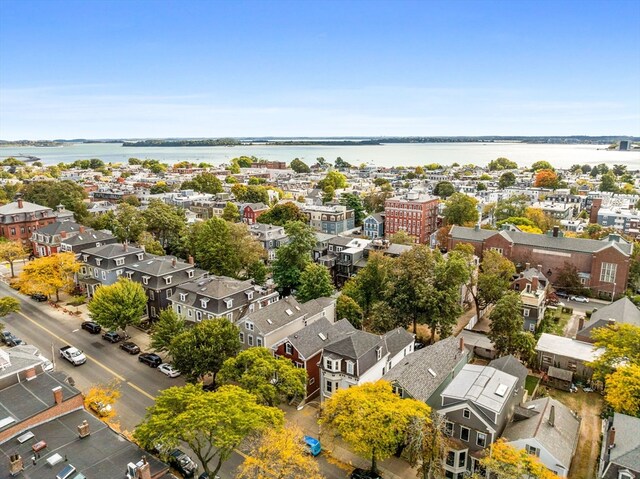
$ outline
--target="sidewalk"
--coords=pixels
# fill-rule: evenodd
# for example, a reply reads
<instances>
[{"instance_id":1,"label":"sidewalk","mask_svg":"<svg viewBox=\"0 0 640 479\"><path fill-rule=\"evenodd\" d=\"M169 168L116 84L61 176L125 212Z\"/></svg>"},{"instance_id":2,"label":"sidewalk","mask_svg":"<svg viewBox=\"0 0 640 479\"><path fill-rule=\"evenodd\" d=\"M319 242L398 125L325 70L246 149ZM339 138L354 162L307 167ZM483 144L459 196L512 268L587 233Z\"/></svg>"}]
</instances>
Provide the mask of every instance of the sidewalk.
<instances>
[{"instance_id":1,"label":"sidewalk","mask_svg":"<svg viewBox=\"0 0 640 479\"><path fill-rule=\"evenodd\" d=\"M339 438L335 438L328 434L323 434L317 421L318 415L318 401L311 401L301 410L288 406L280 406L285 412L285 417L287 421L298 426L305 434L316 438L320 437L323 453L328 453L332 458L353 468L357 467L365 469L369 469L371 465L371 461L363 458L353 453L345 443ZM384 479L407 479L416 477L417 472L404 460L393 456L389 458L378 462L378 468Z\"/></svg>"}]
</instances>

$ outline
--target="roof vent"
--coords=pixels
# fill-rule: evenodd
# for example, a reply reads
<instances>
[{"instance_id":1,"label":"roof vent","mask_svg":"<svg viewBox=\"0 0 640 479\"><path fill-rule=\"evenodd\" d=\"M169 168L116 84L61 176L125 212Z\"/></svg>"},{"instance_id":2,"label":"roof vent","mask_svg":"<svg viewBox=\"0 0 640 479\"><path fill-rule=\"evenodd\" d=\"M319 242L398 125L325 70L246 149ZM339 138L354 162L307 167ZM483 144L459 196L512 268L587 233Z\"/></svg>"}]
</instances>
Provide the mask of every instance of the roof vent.
<instances>
[{"instance_id":1,"label":"roof vent","mask_svg":"<svg viewBox=\"0 0 640 479\"><path fill-rule=\"evenodd\" d=\"M285 311L288 316L294 315L293 314L293 313L291 309L288 309Z\"/></svg>"},{"instance_id":2,"label":"roof vent","mask_svg":"<svg viewBox=\"0 0 640 479\"><path fill-rule=\"evenodd\" d=\"M327 336L323 333L318 333L318 335L322 341L325 341L327 338Z\"/></svg>"},{"instance_id":3,"label":"roof vent","mask_svg":"<svg viewBox=\"0 0 640 479\"><path fill-rule=\"evenodd\" d=\"M428 368L428 371L431 376L435 378L437 375L435 371L434 371L430 368Z\"/></svg>"},{"instance_id":4,"label":"roof vent","mask_svg":"<svg viewBox=\"0 0 640 479\"><path fill-rule=\"evenodd\" d=\"M265 320L267 321L267 323L271 325L272 323L273 325L273 321L270 319Z\"/></svg>"},{"instance_id":5,"label":"roof vent","mask_svg":"<svg viewBox=\"0 0 640 479\"><path fill-rule=\"evenodd\" d=\"M507 392L508 386L504 384L499 384L495 392L495 394L501 397L504 397L505 393Z\"/></svg>"}]
</instances>

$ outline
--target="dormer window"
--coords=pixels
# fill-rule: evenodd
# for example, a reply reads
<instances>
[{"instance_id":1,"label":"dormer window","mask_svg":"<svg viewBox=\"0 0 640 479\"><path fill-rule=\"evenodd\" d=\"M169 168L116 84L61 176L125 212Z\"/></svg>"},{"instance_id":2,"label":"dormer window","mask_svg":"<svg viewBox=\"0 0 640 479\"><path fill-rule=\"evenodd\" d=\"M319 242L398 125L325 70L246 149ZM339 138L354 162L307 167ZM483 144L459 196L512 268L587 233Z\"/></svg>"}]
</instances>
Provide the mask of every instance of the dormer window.
<instances>
[{"instance_id":1,"label":"dormer window","mask_svg":"<svg viewBox=\"0 0 640 479\"><path fill-rule=\"evenodd\" d=\"M126 274L127 278L130 279L132 278L133 272L129 271L127 271Z\"/></svg>"},{"instance_id":2,"label":"dormer window","mask_svg":"<svg viewBox=\"0 0 640 479\"><path fill-rule=\"evenodd\" d=\"M203 308L207 308L207 303L208 305L209 300L208 298L204 298L202 299L201 300L201 307Z\"/></svg>"},{"instance_id":3,"label":"dormer window","mask_svg":"<svg viewBox=\"0 0 640 479\"><path fill-rule=\"evenodd\" d=\"M172 276L168 276L164 278L167 285L171 284L172 280Z\"/></svg>"},{"instance_id":4,"label":"dormer window","mask_svg":"<svg viewBox=\"0 0 640 479\"><path fill-rule=\"evenodd\" d=\"M118 258L114 260L116 261L115 262L116 266L120 266L124 265L125 259L123 258Z\"/></svg>"},{"instance_id":5,"label":"dormer window","mask_svg":"<svg viewBox=\"0 0 640 479\"><path fill-rule=\"evenodd\" d=\"M354 363L351 361L347 361L346 364L347 374L353 375L354 373Z\"/></svg>"},{"instance_id":6,"label":"dormer window","mask_svg":"<svg viewBox=\"0 0 640 479\"><path fill-rule=\"evenodd\" d=\"M225 302L227 309L228 309L232 308L233 304L233 300L229 298L228 298L223 301Z\"/></svg>"},{"instance_id":7,"label":"dormer window","mask_svg":"<svg viewBox=\"0 0 640 479\"><path fill-rule=\"evenodd\" d=\"M142 276L142 278L143 284L148 285L148 284L150 277L148 276Z\"/></svg>"},{"instance_id":8,"label":"dormer window","mask_svg":"<svg viewBox=\"0 0 640 479\"><path fill-rule=\"evenodd\" d=\"M377 360L380 360L382 357L382 348L380 347L379 346L376 350L376 354Z\"/></svg>"},{"instance_id":9,"label":"dormer window","mask_svg":"<svg viewBox=\"0 0 640 479\"><path fill-rule=\"evenodd\" d=\"M194 276L194 270L188 270L187 273L189 278L193 278Z\"/></svg>"},{"instance_id":10,"label":"dormer window","mask_svg":"<svg viewBox=\"0 0 640 479\"><path fill-rule=\"evenodd\" d=\"M252 300L253 298L253 291L248 291L247 293L246 291L247 298L248 300Z\"/></svg>"},{"instance_id":11,"label":"dormer window","mask_svg":"<svg viewBox=\"0 0 640 479\"><path fill-rule=\"evenodd\" d=\"M142 261L144 258L144 252L143 254L142 252L137 254L137 259Z\"/></svg>"},{"instance_id":12,"label":"dormer window","mask_svg":"<svg viewBox=\"0 0 640 479\"><path fill-rule=\"evenodd\" d=\"M83 261L86 262L88 261L88 256L89 255L85 254L83 256Z\"/></svg>"},{"instance_id":13,"label":"dormer window","mask_svg":"<svg viewBox=\"0 0 640 479\"><path fill-rule=\"evenodd\" d=\"M179 300L185 302L187 298L187 294L185 293L180 293L179 298L181 299Z\"/></svg>"}]
</instances>

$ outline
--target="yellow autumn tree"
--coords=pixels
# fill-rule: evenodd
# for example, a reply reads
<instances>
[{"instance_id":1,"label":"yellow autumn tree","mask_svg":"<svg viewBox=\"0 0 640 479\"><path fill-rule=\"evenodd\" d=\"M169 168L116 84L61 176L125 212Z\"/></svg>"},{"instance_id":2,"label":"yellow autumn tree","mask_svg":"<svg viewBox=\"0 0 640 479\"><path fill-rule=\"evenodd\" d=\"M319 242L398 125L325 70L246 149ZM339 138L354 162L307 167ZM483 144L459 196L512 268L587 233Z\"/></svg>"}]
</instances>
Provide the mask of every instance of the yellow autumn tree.
<instances>
[{"instance_id":1,"label":"yellow autumn tree","mask_svg":"<svg viewBox=\"0 0 640 479\"><path fill-rule=\"evenodd\" d=\"M25 265L18 282L21 292L27 294L40 293L48 295L55 294L58 302L60 290L71 290L74 286L75 273L79 271L81 264L75 259L75 255L71 252L57 253L50 256L38 258Z\"/></svg>"},{"instance_id":2,"label":"yellow autumn tree","mask_svg":"<svg viewBox=\"0 0 640 479\"><path fill-rule=\"evenodd\" d=\"M15 277L14 268L14 261L24 258L28 253L20 241L2 241L0 244L0 259L9 263L11 272L11 278Z\"/></svg>"},{"instance_id":3,"label":"yellow autumn tree","mask_svg":"<svg viewBox=\"0 0 640 479\"><path fill-rule=\"evenodd\" d=\"M522 478L526 477L530 479L559 479L559 477L544 466L537 457L529 454L523 449L518 450L509 444L503 439L499 439L491 445L491 453L481 460L481 464L495 479L507 479Z\"/></svg>"},{"instance_id":4,"label":"yellow autumn tree","mask_svg":"<svg viewBox=\"0 0 640 479\"><path fill-rule=\"evenodd\" d=\"M386 381L379 381L336 391L322 406L320 423L349 444L357 454L371 459L372 463L371 471L376 471L377 461L387 458L396 452L397 448L404 440L412 418L419 417L430 421L430 407L424 403L413 399L403 399L393 393L391 385Z\"/></svg>"},{"instance_id":5,"label":"yellow autumn tree","mask_svg":"<svg viewBox=\"0 0 640 479\"><path fill-rule=\"evenodd\" d=\"M119 387L119 381L115 380L107 384L98 384L91 387L84 395L84 402L85 408L94 412L101 418L105 420L112 418L115 414L114 403L120 398L121 394Z\"/></svg>"},{"instance_id":6,"label":"yellow autumn tree","mask_svg":"<svg viewBox=\"0 0 640 479\"><path fill-rule=\"evenodd\" d=\"M237 479L288 479L293 478L322 479L317 461L308 453L302 432L298 427L292 425L279 429L269 428L259 438L244 462L240 467Z\"/></svg>"},{"instance_id":7,"label":"yellow autumn tree","mask_svg":"<svg viewBox=\"0 0 640 479\"><path fill-rule=\"evenodd\" d=\"M620 366L612 373L606 376L605 401L617 412L633 416L640 416L640 365L636 363L631 363L624 366Z\"/></svg>"}]
</instances>

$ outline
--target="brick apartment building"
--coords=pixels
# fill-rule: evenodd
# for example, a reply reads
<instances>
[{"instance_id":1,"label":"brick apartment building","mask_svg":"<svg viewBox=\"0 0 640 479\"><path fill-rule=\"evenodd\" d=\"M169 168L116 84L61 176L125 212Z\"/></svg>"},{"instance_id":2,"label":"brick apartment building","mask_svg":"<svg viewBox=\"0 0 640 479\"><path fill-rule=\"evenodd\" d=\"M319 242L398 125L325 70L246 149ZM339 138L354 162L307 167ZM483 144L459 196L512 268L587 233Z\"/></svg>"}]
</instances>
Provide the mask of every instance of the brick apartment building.
<instances>
[{"instance_id":1,"label":"brick apartment building","mask_svg":"<svg viewBox=\"0 0 640 479\"><path fill-rule=\"evenodd\" d=\"M56 218L52 209L32 203L26 202L19 198L16 201L0 206L0 236L5 238L10 241L20 240L26 248L31 249L31 245L30 240L33 232L37 229L55 222Z\"/></svg>"},{"instance_id":2,"label":"brick apartment building","mask_svg":"<svg viewBox=\"0 0 640 479\"><path fill-rule=\"evenodd\" d=\"M409 234L416 237L418 243L428 243L430 235L437 230L437 212L438 198L414 192L411 192L403 196L394 197L387 199L385 203L384 220L384 230L387 238L398 231L403 230Z\"/></svg>"},{"instance_id":3,"label":"brick apartment building","mask_svg":"<svg viewBox=\"0 0 640 479\"><path fill-rule=\"evenodd\" d=\"M537 234L525 233L510 225L505 225L501 231L485 230L478 227L467 227L453 226L449 234L448 247L452 250L457 244L464 243L472 245L477 256L481 257L485 250L496 250L522 268L527 263L538 265L540 270L552 284L567 264L575 266L582 284L600 296L610 298L613 292L620 294L626 290L632 245L614 233L602 240L581 239L565 237L557 226L546 234Z\"/></svg>"}]
</instances>

